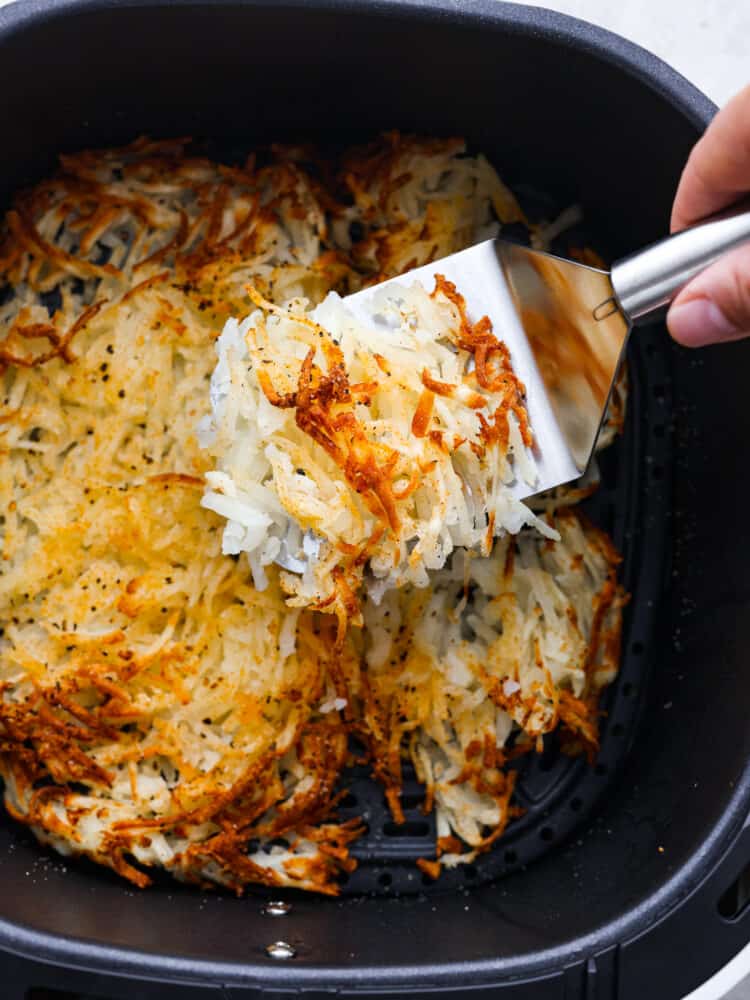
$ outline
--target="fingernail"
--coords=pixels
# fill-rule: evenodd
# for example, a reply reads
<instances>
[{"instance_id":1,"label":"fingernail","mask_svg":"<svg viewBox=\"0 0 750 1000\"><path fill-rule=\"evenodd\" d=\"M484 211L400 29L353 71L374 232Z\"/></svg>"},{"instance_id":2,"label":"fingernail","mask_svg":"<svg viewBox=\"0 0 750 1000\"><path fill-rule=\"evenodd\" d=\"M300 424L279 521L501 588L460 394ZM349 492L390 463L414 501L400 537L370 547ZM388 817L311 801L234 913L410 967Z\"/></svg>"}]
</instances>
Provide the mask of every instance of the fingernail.
<instances>
[{"instance_id":1,"label":"fingernail","mask_svg":"<svg viewBox=\"0 0 750 1000\"><path fill-rule=\"evenodd\" d=\"M736 339L742 332L730 322L718 306L709 298L695 298L670 309L667 320L670 331L675 340L687 347L698 347L722 341Z\"/></svg>"}]
</instances>

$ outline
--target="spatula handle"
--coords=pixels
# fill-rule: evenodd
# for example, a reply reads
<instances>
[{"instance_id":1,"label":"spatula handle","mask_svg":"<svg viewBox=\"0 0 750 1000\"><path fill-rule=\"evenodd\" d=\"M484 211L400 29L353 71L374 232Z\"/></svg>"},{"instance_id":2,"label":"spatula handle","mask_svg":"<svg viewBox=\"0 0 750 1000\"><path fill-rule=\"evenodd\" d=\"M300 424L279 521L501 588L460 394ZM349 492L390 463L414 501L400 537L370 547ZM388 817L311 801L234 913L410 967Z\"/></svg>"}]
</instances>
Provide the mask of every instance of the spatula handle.
<instances>
[{"instance_id":1,"label":"spatula handle","mask_svg":"<svg viewBox=\"0 0 750 1000\"><path fill-rule=\"evenodd\" d=\"M617 262L612 268L611 275L612 285L622 310L632 322L644 321L670 302L687 282L728 251L750 241L750 211L746 202L693 227L670 236Z\"/></svg>"}]
</instances>

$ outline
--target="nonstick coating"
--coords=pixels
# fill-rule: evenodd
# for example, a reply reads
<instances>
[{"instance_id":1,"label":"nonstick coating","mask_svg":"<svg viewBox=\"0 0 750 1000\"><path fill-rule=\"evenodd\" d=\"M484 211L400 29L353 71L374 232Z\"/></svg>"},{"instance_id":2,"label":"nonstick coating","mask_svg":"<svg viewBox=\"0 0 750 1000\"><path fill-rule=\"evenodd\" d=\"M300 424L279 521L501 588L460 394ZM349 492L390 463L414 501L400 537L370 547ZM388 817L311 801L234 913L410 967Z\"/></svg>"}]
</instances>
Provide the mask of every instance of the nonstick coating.
<instances>
[{"instance_id":1,"label":"nonstick coating","mask_svg":"<svg viewBox=\"0 0 750 1000\"><path fill-rule=\"evenodd\" d=\"M187 998L216 990L226 998L306 988L312 995L403 996L410 987L425 995L496 995L501 987L514 997L679 997L699 983L748 942L747 920L720 918L715 903L750 858L750 831L744 830L750 799L750 673L746 667L750 605L746 445L750 432L746 385L750 345L737 344L693 354L676 349L658 328L636 345L636 356L649 397L635 395L631 417L642 441L668 436L672 459L665 466L643 448L629 484L644 518L622 535L626 551L639 552L639 580L630 624L646 609L656 628L629 640L628 654L652 680L635 694L642 714L624 767L588 821L555 850L492 885L427 896L296 900L286 918L262 916L259 898L208 897L167 885L134 893L106 874L45 858L30 838L11 824L0 825L0 947L30 959L96 972L84 980L90 993ZM615 257L665 233L671 198L688 151L713 112L710 103L659 61L615 36L548 12L488 2L270 2L195 2L36 0L0 10L0 194L45 175L59 151L131 140L137 133L188 134L243 146L264 138L307 136L338 142L393 127L430 134L462 134L491 157L508 180L548 191L562 204L580 200L599 246ZM266 958L265 947L280 937L294 945L298 956L285 964ZM182 984L125 989L115 975ZM60 974L37 963L34 982L54 983ZM665 515L654 542L649 520ZM654 513L652 497L662 495L667 509Z\"/></svg>"}]
</instances>

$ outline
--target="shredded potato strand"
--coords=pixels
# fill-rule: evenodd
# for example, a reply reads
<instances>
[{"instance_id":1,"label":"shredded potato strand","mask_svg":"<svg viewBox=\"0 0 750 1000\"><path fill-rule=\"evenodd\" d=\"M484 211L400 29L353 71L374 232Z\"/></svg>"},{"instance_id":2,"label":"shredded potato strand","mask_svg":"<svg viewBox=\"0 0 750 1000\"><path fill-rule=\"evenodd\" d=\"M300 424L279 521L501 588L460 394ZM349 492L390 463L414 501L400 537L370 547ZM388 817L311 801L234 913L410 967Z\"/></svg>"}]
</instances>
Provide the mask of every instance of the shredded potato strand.
<instances>
[{"instance_id":1,"label":"shredded potato strand","mask_svg":"<svg viewBox=\"0 0 750 1000\"><path fill-rule=\"evenodd\" d=\"M497 536L530 524L552 538L554 531L513 495L512 484L519 478L533 484L536 474L523 386L513 371L508 350L496 337L487 316L470 323L464 300L452 283L438 275L431 294L418 285L385 289L379 310L393 319L381 329L367 328L334 293L310 313L299 300L280 310L250 286L247 291L258 308L241 323L228 321L217 343L218 365L212 377L213 414L202 426L202 440L215 462L203 504L227 518L223 550L248 553L257 587L264 587L263 567L276 558L283 544L295 559L305 559L305 532L312 533L317 543L302 574L281 577L292 606L323 608L339 616L341 637L350 620L359 625L361 587L378 594L409 583L427 587L430 573L442 567L456 547L488 555Z\"/></svg>"}]
</instances>

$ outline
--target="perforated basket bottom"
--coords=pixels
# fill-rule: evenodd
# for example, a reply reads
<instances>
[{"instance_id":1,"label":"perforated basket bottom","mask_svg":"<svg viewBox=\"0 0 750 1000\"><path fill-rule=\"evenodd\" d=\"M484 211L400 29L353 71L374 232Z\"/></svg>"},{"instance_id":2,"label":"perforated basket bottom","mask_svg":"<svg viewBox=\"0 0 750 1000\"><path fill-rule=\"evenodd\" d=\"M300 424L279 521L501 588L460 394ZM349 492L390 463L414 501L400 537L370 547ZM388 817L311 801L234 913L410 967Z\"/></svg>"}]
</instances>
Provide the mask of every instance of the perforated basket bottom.
<instances>
[{"instance_id":1,"label":"perforated basket bottom","mask_svg":"<svg viewBox=\"0 0 750 1000\"><path fill-rule=\"evenodd\" d=\"M443 871L436 882L421 873L415 861L435 858L436 836L434 816L422 813L423 789L406 766L401 800L406 823L396 825L387 807L381 787L369 775L367 767L354 768L345 775L343 786L349 792L337 811L342 818L360 817L367 825L367 832L351 848L359 865L342 886L344 895L383 895L429 893L466 889L497 879L527 865L566 840L589 819L618 772L636 732L637 715L646 687L652 626L667 561L671 440L671 400L666 331L661 327L641 329L632 337L628 353L629 377L628 415L623 436L599 458L601 486L583 506L587 515L610 534L623 557L620 579L632 598L625 614L621 667L617 679L602 698L601 749L594 763L560 754L555 733L546 739L544 752L521 758L514 801L526 811L511 823L493 849L470 864ZM108 879L108 872L78 861L100 879ZM18 828L18 840L31 839L30 834Z\"/></svg>"},{"instance_id":2,"label":"perforated basket bottom","mask_svg":"<svg viewBox=\"0 0 750 1000\"><path fill-rule=\"evenodd\" d=\"M560 753L555 733L548 736L543 753L529 755L520 765L514 801L525 810L522 817L512 822L494 848L471 864L444 871L436 882L422 873L415 864L418 858L435 859L436 833L434 816L422 813L423 791L410 769L405 769L402 801L405 823L396 825L387 807L381 787L369 776L366 768L355 768L346 775L345 787L350 791L339 811L343 818L361 817L369 827L366 834L352 846L358 866L341 890L347 894L384 894L430 892L463 889L496 879L524 866L561 843L590 817L596 805L616 776L635 733L639 705L646 681L649 639L666 561L671 435L667 335L661 326L639 330L631 339L628 357L630 386L626 424L623 436L599 457L602 485L583 507L589 517L610 534L623 557L620 578L631 597L624 624L621 668L616 680L602 698L601 747L594 764Z\"/></svg>"}]
</instances>

